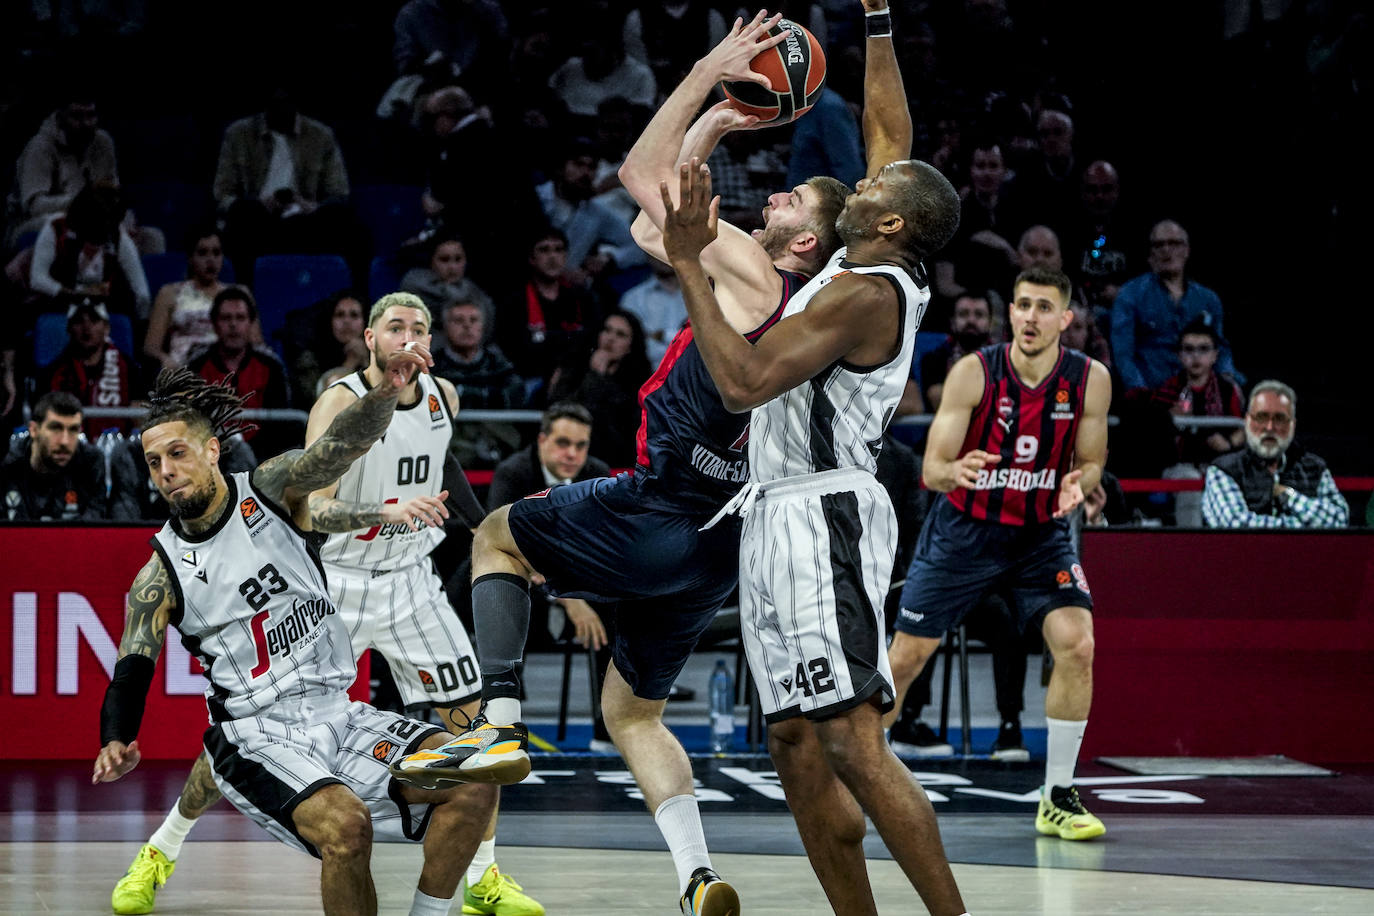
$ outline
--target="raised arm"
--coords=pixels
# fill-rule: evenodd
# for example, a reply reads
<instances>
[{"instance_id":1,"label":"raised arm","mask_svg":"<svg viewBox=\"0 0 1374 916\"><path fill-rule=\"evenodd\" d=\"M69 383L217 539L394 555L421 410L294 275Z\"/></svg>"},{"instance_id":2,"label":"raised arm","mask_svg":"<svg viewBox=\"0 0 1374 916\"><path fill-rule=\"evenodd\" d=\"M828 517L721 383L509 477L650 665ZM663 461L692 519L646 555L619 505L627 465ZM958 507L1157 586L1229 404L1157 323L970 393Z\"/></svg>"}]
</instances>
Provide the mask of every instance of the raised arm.
<instances>
[{"instance_id":1,"label":"raised arm","mask_svg":"<svg viewBox=\"0 0 1374 916\"><path fill-rule=\"evenodd\" d=\"M136 739L144 712L147 694L176 602L169 575L158 554L154 553L137 575L129 591L125 625L111 682L107 689L100 715L101 748L94 766L92 784L116 780L134 768L141 756Z\"/></svg>"},{"instance_id":2,"label":"raised arm","mask_svg":"<svg viewBox=\"0 0 1374 916\"><path fill-rule=\"evenodd\" d=\"M867 177L873 177L886 164L910 158L913 129L905 91L894 48L887 0L862 0L868 34L866 39L863 123L864 138L867 155Z\"/></svg>"},{"instance_id":3,"label":"raised arm","mask_svg":"<svg viewBox=\"0 0 1374 916\"><path fill-rule=\"evenodd\" d=\"M977 449L961 454L973 413L982 400L985 383L983 364L974 353L963 357L951 367L946 378L939 407L928 431L922 467L922 477L927 489L947 494L959 486L974 488L979 471L1000 461L1000 455Z\"/></svg>"}]
</instances>

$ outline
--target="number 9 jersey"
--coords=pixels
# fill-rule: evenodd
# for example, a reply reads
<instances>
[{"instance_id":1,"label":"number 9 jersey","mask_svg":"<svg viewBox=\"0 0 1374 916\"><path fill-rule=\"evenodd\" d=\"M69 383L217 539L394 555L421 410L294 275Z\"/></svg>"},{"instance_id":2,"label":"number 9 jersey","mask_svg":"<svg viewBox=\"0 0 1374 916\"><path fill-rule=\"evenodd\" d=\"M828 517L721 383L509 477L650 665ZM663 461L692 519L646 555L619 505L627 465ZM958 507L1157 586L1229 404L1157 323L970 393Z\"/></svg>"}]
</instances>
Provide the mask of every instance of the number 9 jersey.
<instances>
[{"instance_id":1,"label":"number 9 jersey","mask_svg":"<svg viewBox=\"0 0 1374 916\"><path fill-rule=\"evenodd\" d=\"M418 496L436 496L441 490L445 457L452 431L452 416L441 388L428 373L417 375L420 396L414 404L397 406L387 431L340 479L336 496L344 502L381 504L406 502ZM424 526L413 532L406 524L384 524L363 530L329 535L320 553L326 563L368 572L393 572L423 562L444 536L443 528ZM369 387L361 371L337 381L362 399Z\"/></svg>"}]
</instances>

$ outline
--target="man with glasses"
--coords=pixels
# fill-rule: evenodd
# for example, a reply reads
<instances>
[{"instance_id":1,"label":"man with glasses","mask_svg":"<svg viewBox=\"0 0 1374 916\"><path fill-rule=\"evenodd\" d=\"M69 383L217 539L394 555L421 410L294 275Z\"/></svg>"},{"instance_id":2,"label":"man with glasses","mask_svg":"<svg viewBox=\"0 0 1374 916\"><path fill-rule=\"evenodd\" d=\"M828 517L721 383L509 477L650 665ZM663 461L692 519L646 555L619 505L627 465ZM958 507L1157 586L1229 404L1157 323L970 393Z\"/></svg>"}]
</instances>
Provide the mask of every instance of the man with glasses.
<instances>
[{"instance_id":1,"label":"man with glasses","mask_svg":"<svg viewBox=\"0 0 1374 916\"><path fill-rule=\"evenodd\" d=\"M1257 383L1250 397L1245 426L1246 448L1221 456L1207 469L1202 504L1203 519L1209 527L1224 528L1264 527L1281 528L1319 528L1348 526L1349 509L1324 461L1293 442L1296 424L1296 394L1290 386L1270 379Z\"/></svg>"},{"instance_id":2,"label":"man with glasses","mask_svg":"<svg viewBox=\"0 0 1374 916\"><path fill-rule=\"evenodd\" d=\"M1216 367L1218 372L1245 380L1235 372L1229 347L1224 344L1222 303L1216 293L1187 277L1185 271L1190 252L1188 235L1182 226L1173 220L1163 220L1151 228L1149 263L1151 271L1123 284L1112 307L1111 341L1115 362L1126 389L1157 389L1181 368L1177 349L1183 328L1200 315L1210 315L1211 326L1223 341Z\"/></svg>"}]
</instances>

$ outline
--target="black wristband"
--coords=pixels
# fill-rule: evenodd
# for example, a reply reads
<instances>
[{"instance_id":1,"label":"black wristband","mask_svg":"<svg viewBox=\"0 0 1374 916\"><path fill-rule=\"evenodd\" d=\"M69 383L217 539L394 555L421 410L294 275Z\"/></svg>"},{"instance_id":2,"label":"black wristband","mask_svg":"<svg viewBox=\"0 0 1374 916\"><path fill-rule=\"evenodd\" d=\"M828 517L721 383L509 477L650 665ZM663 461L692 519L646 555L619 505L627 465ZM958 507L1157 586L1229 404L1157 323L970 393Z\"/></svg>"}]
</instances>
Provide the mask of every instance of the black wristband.
<instances>
[{"instance_id":1,"label":"black wristband","mask_svg":"<svg viewBox=\"0 0 1374 916\"><path fill-rule=\"evenodd\" d=\"M865 29L867 38L877 38L892 37L892 26L890 13L887 9L880 11L873 11L865 13Z\"/></svg>"},{"instance_id":2,"label":"black wristband","mask_svg":"<svg viewBox=\"0 0 1374 916\"><path fill-rule=\"evenodd\" d=\"M137 736L145 709L146 697L152 681L155 669L155 661L142 655L127 655L116 662L113 676L105 694L100 717L100 739L102 748L113 740L128 744Z\"/></svg>"}]
</instances>

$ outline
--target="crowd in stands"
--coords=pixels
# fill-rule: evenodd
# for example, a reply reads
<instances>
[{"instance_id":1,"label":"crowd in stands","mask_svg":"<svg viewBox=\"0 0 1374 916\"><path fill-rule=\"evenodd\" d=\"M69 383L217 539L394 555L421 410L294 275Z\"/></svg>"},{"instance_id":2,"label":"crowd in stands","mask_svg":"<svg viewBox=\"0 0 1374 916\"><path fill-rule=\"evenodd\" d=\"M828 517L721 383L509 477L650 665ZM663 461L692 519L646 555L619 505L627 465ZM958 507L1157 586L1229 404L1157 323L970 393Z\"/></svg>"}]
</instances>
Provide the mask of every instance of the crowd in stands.
<instances>
[{"instance_id":1,"label":"crowd in stands","mask_svg":"<svg viewBox=\"0 0 1374 916\"><path fill-rule=\"evenodd\" d=\"M120 49L174 35L175 16L152 3L118 22L37 2L8 14L12 38L55 77L9 90L43 115L25 126L5 215L1 408L23 454L80 457L111 427L136 444L128 419L82 418L87 443L75 447L47 421L72 405L49 394L68 391L82 408L136 405L159 369L186 365L210 379L231 378L253 409L308 408L324 386L367 363L363 329L370 301L393 288L417 293L433 312L434 371L455 383L464 409L540 409L560 400L583 404L594 419L591 453L615 468L634 464L639 392L685 322L674 273L648 258L629 236L635 210L615 171L658 103L742 10L729 0L535 2L414 0L386 4L391 31L371 29L377 15L318 8L335 35L351 24L371 63L352 78L300 63L254 77L252 106L214 99L218 156L182 193L155 206L122 184L123 148L137 120L106 123L107 95L95 59L67 67L76 50L100 43ZM1231 352L1228 276L1193 268L1190 216L1149 192L1129 136L1130 113L1086 109L1074 92L1099 96L1077 63L1054 64L1067 45L1067 25L1012 2L948 3L893 2L920 157L937 164L962 193L960 232L927 268L934 293L901 415L933 413L945 372L960 355L1007 338L1006 301L1016 272L1035 264L1063 268L1074 280L1074 318L1063 339L1111 368L1118 418L1109 467L1119 476L1207 478L1212 461L1247 449L1246 351ZM729 134L710 159L724 217L756 230L769 194L816 173L860 178L861 23L853 2L786 0L774 5L818 34L830 60L827 90L813 111L793 126ZM1285 23L1309 30L1328 52L1309 75L1316 94L1353 52L1328 39L1344 5L1321 4L1319 24L1295 8L1281 22L1257 21L1227 3L1226 50ZM489 422L461 424L454 448L468 469L492 468L530 444L533 428ZM42 507L25 497L27 517L117 517L114 497ZM1205 502L1133 504L1134 514L1202 524ZM302 431L264 420L243 446L267 454ZM1192 428L1174 424L1175 417L1235 417L1237 426ZM165 148L166 163L139 161L140 175L172 170L179 151ZM159 145L138 138L144 160Z\"/></svg>"}]
</instances>

